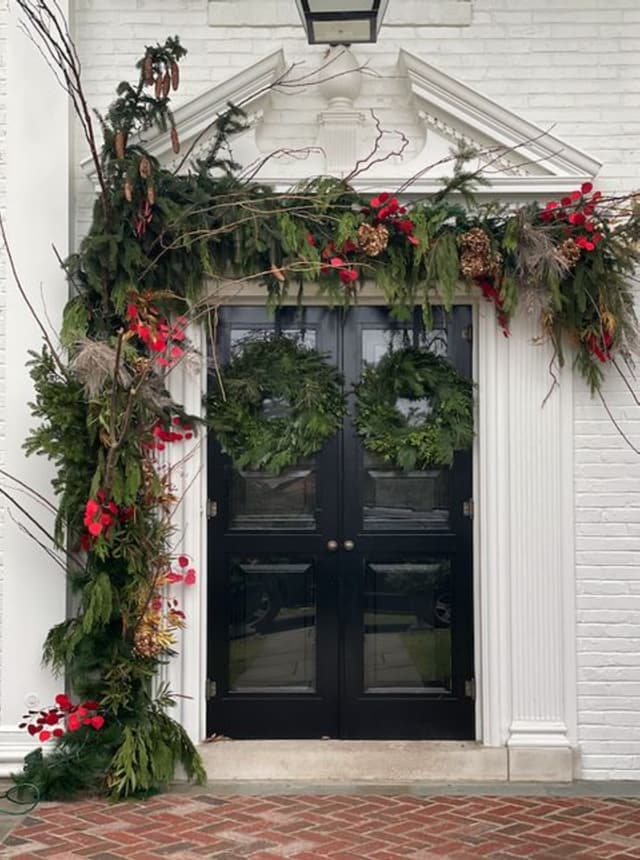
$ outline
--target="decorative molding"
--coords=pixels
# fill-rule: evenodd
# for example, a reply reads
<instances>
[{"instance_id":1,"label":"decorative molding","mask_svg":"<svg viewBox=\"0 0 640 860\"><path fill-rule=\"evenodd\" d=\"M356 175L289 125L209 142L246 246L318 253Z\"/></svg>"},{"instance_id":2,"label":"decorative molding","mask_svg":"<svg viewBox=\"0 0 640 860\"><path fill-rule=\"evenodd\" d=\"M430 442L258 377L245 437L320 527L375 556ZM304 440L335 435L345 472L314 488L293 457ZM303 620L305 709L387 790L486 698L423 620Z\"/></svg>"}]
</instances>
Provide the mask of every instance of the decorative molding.
<instances>
[{"instance_id":1,"label":"decorative molding","mask_svg":"<svg viewBox=\"0 0 640 860\"><path fill-rule=\"evenodd\" d=\"M473 148L484 150L478 160L487 159L502 173L491 178L491 184L477 192L481 197L541 197L562 195L594 176L600 169L600 162L523 119L406 51L400 50L397 66L400 76L405 76L409 90L406 100L427 128L442 138L441 149L450 141L460 141ZM297 181L309 177L309 168L285 149L269 158L268 140L261 139L269 124L269 90L288 69L283 50L278 50L177 109L175 113L184 151L193 144L192 158L205 151L209 137L207 131L229 102L241 105L249 114L249 128L237 140L245 164L262 165L256 178L282 192ZM431 169L434 159L432 135L428 134L422 150L410 160L391 159L356 177L353 186L362 193L400 187L412 175L411 193L423 195L440 191L443 172ZM345 145L336 139L348 132L350 152L363 143L366 123L362 120L368 107L376 108L376 104L362 105L362 95L349 108L349 120L345 123L347 105L342 106L343 117L337 117L332 103L323 111L319 92L315 134L312 126L307 131L311 140L321 141L328 160L323 169L344 171ZM150 151L166 165L176 167L181 161L172 152L168 135L154 132L148 135L145 142ZM87 175L96 182L92 162L87 158L82 165ZM322 159L312 167L312 172L323 172Z\"/></svg>"},{"instance_id":2,"label":"decorative molding","mask_svg":"<svg viewBox=\"0 0 640 860\"><path fill-rule=\"evenodd\" d=\"M601 163L585 153L553 136L544 129L525 120L482 95L475 90L432 66L413 54L401 49L399 55L398 68L407 78L412 92L417 99L431 106L428 112L453 127L460 126L472 140L474 130L481 140L487 138L510 153L516 148L523 161L536 164L553 176L576 182L594 176L601 169Z\"/></svg>"}]
</instances>

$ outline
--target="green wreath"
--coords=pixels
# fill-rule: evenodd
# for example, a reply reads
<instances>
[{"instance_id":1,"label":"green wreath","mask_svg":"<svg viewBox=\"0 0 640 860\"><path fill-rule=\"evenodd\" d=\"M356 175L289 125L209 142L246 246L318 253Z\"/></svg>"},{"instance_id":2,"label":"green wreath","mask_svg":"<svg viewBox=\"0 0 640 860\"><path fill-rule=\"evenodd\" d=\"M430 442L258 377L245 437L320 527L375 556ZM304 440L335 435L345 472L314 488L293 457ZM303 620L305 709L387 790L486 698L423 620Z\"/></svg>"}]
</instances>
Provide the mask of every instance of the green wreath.
<instances>
[{"instance_id":1,"label":"green wreath","mask_svg":"<svg viewBox=\"0 0 640 860\"><path fill-rule=\"evenodd\" d=\"M425 349L410 347L387 353L376 366L367 367L363 373L361 381L356 387L356 407L355 424L367 450L381 456L386 462L404 469L423 469L453 464L454 451L471 447L473 439L473 386L471 381L463 376L445 359ZM402 400L409 401L408 408L403 412L397 403ZM428 414L416 402L428 400Z\"/></svg>"},{"instance_id":2,"label":"green wreath","mask_svg":"<svg viewBox=\"0 0 640 860\"><path fill-rule=\"evenodd\" d=\"M250 467L276 473L302 459L318 452L326 441L339 429L345 409L341 376L320 352L286 336L244 339L235 349L230 363L222 369L216 383L217 390L207 396L207 419L225 453L229 455L238 469Z\"/></svg>"}]
</instances>

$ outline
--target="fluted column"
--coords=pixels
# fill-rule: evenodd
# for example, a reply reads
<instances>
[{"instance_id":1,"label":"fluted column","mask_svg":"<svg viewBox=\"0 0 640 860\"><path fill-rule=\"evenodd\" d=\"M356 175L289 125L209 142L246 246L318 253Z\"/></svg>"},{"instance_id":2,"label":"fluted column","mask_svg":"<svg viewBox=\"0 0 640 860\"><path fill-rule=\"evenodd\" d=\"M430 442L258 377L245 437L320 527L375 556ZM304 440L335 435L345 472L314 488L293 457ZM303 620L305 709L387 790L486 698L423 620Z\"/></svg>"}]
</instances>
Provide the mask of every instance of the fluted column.
<instances>
[{"instance_id":1,"label":"fluted column","mask_svg":"<svg viewBox=\"0 0 640 860\"><path fill-rule=\"evenodd\" d=\"M200 428L193 439L168 446L168 466L173 490L179 500L172 514L176 554L186 554L196 571L196 583L191 586L176 586L175 591L186 614L186 627L180 634L176 655L164 670L162 679L169 682L173 692L179 695L177 706L170 714L185 727L194 742L203 740L206 733L206 718L207 594L206 500L207 496L207 433ZM193 350L170 371L167 380L169 389L176 402L181 403L188 414L201 415L203 410L202 397L206 390L206 348L204 326L195 322L187 331Z\"/></svg>"},{"instance_id":2,"label":"fluted column","mask_svg":"<svg viewBox=\"0 0 640 860\"><path fill-rule=\"evenodd\" d=\"M479 304L477 374L478 388L477 545L480 702L480 736L486 745L508 745L511 779L572 778L572 748L576 743L575 572L573 545L573 460L572 369L553 369L559 385L551 374L552 347L536 340L539 332L537 317L523 313L514 320L509 340L499 335L489 304Z\"/></svg>"},{"instance_id":3,"label":"fluted column","mask_svg":"<svg viewBox=\"0 0 640 860\"><path fill-rule=\"evenodd\" d=\"M508 381L509 503L504 535L509 544L509 575L511 710L508 744L511 748L570 748L575 741L575 710L576 706L573 523L573 493L572 381L570 368L551 371L552 349L549 343L533 342L540 330L535 316L522 315L515 321L509 345ZM523 759L517 753L511 756L514 763ZM560 383L554 386L554 373Z\"/></svg>"}]
</instances>

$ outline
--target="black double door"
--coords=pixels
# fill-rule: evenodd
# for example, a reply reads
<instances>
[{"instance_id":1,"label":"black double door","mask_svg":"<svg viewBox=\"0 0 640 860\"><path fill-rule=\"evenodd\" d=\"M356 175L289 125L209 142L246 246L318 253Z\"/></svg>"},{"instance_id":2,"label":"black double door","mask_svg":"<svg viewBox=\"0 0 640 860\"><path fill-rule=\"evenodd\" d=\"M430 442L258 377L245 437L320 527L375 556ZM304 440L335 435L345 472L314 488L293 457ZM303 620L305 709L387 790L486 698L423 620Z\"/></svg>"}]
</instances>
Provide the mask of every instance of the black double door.
<instances>
[{"instance_id":1,"label":"black double door","mask_svg":"<svg viewBox=\"0 0 640 860\"><path fill-rule=\"evenodd\" d=\"M466 739L474 737L471 522L467 516L471 491L471 454L457 453L453 468L402 472L365 452L348 417L342 430L317 456L275 475L249 470L235 471L212 438L210 448L208 731L238 738ZM414 343L447 355L463 374L471 375L470 308L458 305L450 315L436 309L434 327L426 332L418 308L409 323L394 322L383 307L354 307L347 311L313 307L280 310L274 319L261 308L227 308L220 317L216 341L217 360L224 364L234 346L248 336L276 330L284 336L296 336L325 353L343 372L349 408L353 412L353 389L365 364L376 363L388 350ZM277 414L283 404L265 402L265 408Z\"/></svg>"}]
</instances>

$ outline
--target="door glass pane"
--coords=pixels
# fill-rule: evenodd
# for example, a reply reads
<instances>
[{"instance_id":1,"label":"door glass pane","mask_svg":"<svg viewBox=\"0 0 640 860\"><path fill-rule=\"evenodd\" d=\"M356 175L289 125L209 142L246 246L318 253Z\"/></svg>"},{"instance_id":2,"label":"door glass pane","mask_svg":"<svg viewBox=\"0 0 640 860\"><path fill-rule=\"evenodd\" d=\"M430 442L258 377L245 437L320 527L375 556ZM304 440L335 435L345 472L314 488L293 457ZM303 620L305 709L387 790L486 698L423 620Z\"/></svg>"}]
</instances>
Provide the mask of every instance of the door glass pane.
<instances>
[{"instance_id":1,"label":"door glass pane","mask_svg":"<svg viewBox=\"0 0 640 860\"><path fill-rule=\"evenodd\" d=\"M393 531L446 530L449 526L449 469L437 469L408 471L393 467L377 456L364 450L363 459L363 527L365 531ZM362 365L376 365L389 350L401 349L416 341L438 355L446 355L448 348L447 328L443 325L418 335L404 330L364 329L362 333ZM430 400L412 401L400 398L396 405L411 422L420 422L430 411Z\"/></svg>"},{"instance_id":2,"label":"door glass pane","mask_svg":"<svg viewBox=\"0 0 640 860\"><path fill-rule=\"evenodd\" d=\"M392 531L397 530L410 531L447 529L449 525L449 473L447 469L420 470L410 471L395 468L365 451L364 459L363 522L365 531Z\"/></svg>"},{"instance_id":3,"label":"door glass pane","mask_svg":"<svg viewBox=\"0 0 640 860\"><path fill-rule=\"evenodd\" d=\"M316 634L315 571L312 563L281 557L271 557L263 559L232 559L230 566L227 594L229 609L229 662L228 666L229 690L239 692L298 692L315 690L316 676Z\"/></svg>"},{"instance_id":4,"label":"door glass pane","mask_svg":"<svg viewBox=\"0 0 640 860\"><path fill-rule=\"evenodd\" d=\"M261 531L278 530L313 531L316 527L316 490L317 480L315 458L308 458L276 475L260 470L234 470L231 479L229 503L229 529L239 531ZM242 341L250 337L271 337L274 328L254 329L240 327L231 329L231 348L242 349ZM313 329L283 328L281 332L284 336L296 338L309 348L316 348L316 333ZM288 404L274 399L264 399L263 409L267 417L278 418L287 415Z\"/></svg>"},{"instance_id":5,"label":"door glass pane","mask_svg":"<svg viewBox=\"0 0 640 860\"><path fill-rule=\"evenodd\" d=\"M385 692L422 693L426 691L451 692L451 563L443 558L424 561L406 561L395 563L371 563L366 566L364 604L364 691L375 693Z\"/></svg>"},{"instance_id":6,"label":"door glass pane","mask_svg":"<svg viewBox=\"0 0 640 860\"><path fill-rule=\"evenodd\" d=\"M230 496L230 518L229 527L233 530L257 530L264 531L281 529L292 530L316 530L316 469L314 460L308 460L296 466L285 469L277 476L261 471L240 470L232 472Z\"/></svg>"}]
</instances>

